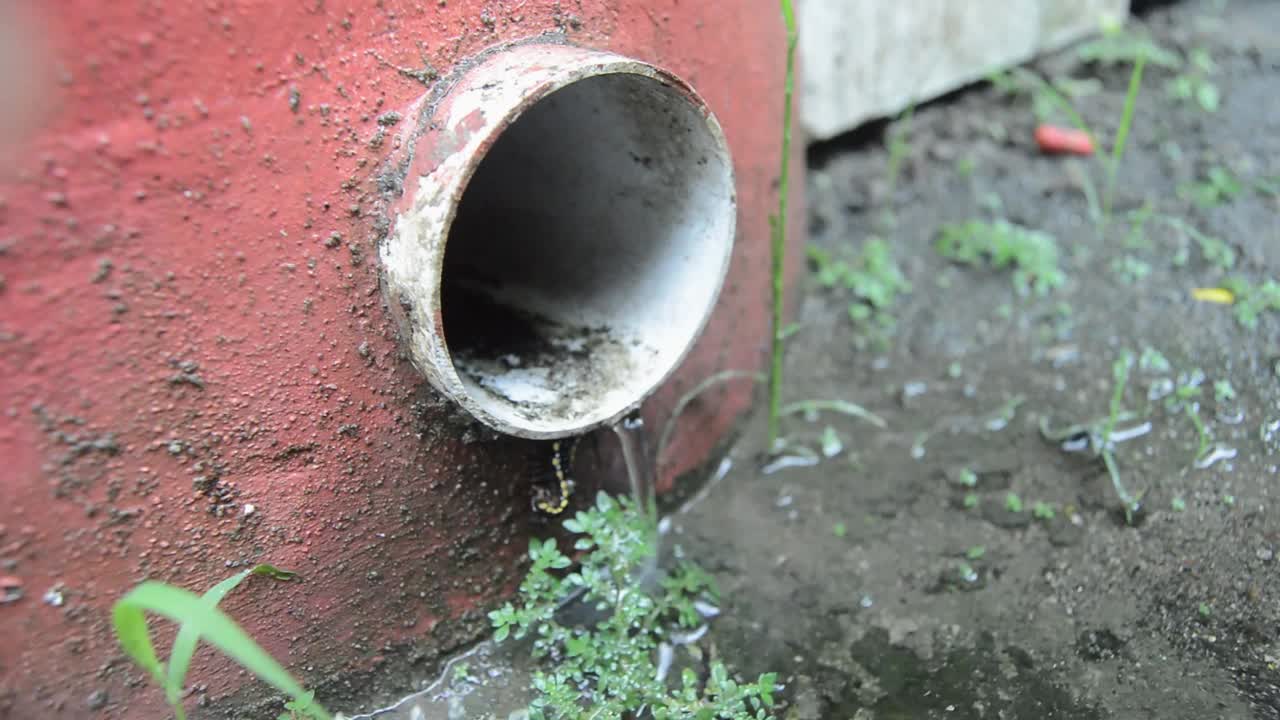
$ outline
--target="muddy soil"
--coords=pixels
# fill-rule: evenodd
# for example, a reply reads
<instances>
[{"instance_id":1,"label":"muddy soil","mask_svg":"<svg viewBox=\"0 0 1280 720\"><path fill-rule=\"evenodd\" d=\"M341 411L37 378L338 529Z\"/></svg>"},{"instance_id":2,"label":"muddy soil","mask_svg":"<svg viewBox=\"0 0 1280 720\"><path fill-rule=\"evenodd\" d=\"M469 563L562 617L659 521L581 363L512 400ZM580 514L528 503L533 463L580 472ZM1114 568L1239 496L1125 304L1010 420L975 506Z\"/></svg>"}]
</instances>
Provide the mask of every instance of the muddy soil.
<instances>
[{"instance_id":1,"label":"muddy soil","mask_svg":"<svg viewBox=\"0 0 1280 720\"><path fill-rule=\"evenodd\" d=\"M1232 306L1193 298L1192 292L1240 276L1255 284L1280 276L1280 8L1275 0L1184 3L1154 10L1138 21L1159 43L1183 55L1208 53L1221 106L1214 113L1173 98L1165 87L1186 71L1148 67L1106 233L1091 222L1084 178L1105 187L1102 162L1044 156L1034 145L1031 101L983 85L933 103L882 130L906 132L898 182L889 186L884 138L866 134L813 149L810 177L812 243L835 257L854 258L873 235L885 238L913 289L887 308L897 328L878 342L850 318L848 293L807 287L787 358L785 399L853 401L884 419L885 428L835 412L787 417L783 434L797 446L841 448L815 465L761 470L763 418L732 452L733 470L700 502L674 518L673 542L718 575L726 610L712 629L716 651L746 675L777 669L787 678L789 703L782 717L887 720L891 718L1280 718L1280 424L1280 312L1263 313L1253 330L1241 325ZM1065 283L1044 295L1017 292L1008 270L952 263L934 250L941 225L972 219L1003 219L1055 237ZM1100 79L1103 88L1075 103L1108 148L1124 104L1129 68L1089 66L1067 51L1034 67L1045 76ZM1130 523L1104 464L1082 436L1051 442L1040 431L1110 416L1115 363L1127 351L1135 358L1121 401L1125 414L1115 426L1114 461L1123 485L1142 500Z\"/></svg>"}]
</instances>

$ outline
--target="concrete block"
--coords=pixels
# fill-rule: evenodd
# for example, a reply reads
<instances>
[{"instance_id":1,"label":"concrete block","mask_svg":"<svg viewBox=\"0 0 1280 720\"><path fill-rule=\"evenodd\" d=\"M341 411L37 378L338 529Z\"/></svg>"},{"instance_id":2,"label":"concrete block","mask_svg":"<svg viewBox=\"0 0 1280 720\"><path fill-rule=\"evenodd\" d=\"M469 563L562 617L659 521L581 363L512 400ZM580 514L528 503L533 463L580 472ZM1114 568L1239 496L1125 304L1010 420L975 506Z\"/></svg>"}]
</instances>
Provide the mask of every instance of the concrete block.
<instances>
[{"instance_id":1,"label":"concrete block","mask_svg":"<svg viewBox=\"0 0 1280 720\"><path fill-rule=\"evenodd\" d=\"M1098 30L1104 17L1127 15L1129 0L918 0L801 0L798 9L800 56L803 69L803 123L811 140L828 139L872 119L899 112L915 102L927 100L979 79L995 69L1023 62L1041 53L1061 48Z\"/></svg>"}]
</instances>

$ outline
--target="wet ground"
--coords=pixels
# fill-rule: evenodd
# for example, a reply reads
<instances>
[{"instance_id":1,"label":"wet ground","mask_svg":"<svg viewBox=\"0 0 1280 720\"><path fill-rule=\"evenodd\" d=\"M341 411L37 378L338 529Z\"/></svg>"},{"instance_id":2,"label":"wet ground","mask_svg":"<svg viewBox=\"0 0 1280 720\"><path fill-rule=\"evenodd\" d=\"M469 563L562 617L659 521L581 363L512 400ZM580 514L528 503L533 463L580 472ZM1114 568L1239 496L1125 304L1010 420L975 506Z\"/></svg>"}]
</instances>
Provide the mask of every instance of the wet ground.
<instances>
[{"instance_id":1,"label":"wet ground","mask_svg":"<svg viewBox=\"0 0 1280 720\"><path fill-rule=\"evenodd\" d=\"M1280 483L1280 296L1269 311L1262 284L1280 275L1280 4L1272 0L1186 2L1143 16L1121 54L1146 32L1171 55L1147 68L1111 203L1105 161L1045 156L1035 146L1036 105L1066 125L1070 120L1042 93L1009 93L984 84L917 109L909 117L812 149L808 182L814 262L787 355L786 400L801 403L783 422L787 450L766 459L763 416L757 418L701 498L671 517L666 548L698 561L719 580L725 606L703 647L747 676L777 670L787 686L779 717L791 720L1280 718ZM521 701L522 675L482 645L422 697L378 718L504 716ZM1083 62L1073 49L1030 68L1079 95L1071 101L1108 151L1124 110L1131 66ZM1010 267L994 268L991 254L944 257L935 247L949 225L952 240L990 241L1019 257ZM1097 217L1108 203L1113 210L1104 228Z\"/></svg>"},{"instance_id":2,"label":"wet ground","mask_svg":"<svg viewBox=\"0 0 1280 720\"><path fill-rule=\"evenodd\" d=\"M732 452L733 469L705 500L676 519L676 541L717 575L727 604L712 633L717 652L747 675L773 668L788 677L788 719L1013 718L1280 718L1280 478L1280 312L1262 311L1251 329L1246 305L1259 295L1192 294L1243 277L1253 288L1280 275L1280 2L1239 0L1230 3L1188 2L1150 13L1135 26L1190 63L1179 68L1147 67L1105 232L1090 217L1089 194L1106 188L1104 163L1045 156L1035 147L1033 99L979 86L932 104L874 133L814 149L809 180L812 243L826 253L821 269L840 259L856 269L871 238L881 237L911 290L876 309L866 302L897 281L882 267L825 288L812 273L787 357L786 400L848 401L880 417L885 427L838 411L792 414L784 423L791 466L761 473L762 419ZM1053 238L1062 285L1018 292L1011 269L950 261L934 249L942 226L971 220L1006 221ZM1032 68L1069 86L1096 77L1102 86L1072 101L1108 149L1122 115L1130 68L1085 64L1068 51ZM1130 522L1101 454L1109 447L1122 488L1141 502ZM1116 363L1128 352L1133 359L1117 397ZM1183 102L1173 94L1209 83ZM1054 435L1075 422L1090 427Z\"/></svg>"}]
</instances>

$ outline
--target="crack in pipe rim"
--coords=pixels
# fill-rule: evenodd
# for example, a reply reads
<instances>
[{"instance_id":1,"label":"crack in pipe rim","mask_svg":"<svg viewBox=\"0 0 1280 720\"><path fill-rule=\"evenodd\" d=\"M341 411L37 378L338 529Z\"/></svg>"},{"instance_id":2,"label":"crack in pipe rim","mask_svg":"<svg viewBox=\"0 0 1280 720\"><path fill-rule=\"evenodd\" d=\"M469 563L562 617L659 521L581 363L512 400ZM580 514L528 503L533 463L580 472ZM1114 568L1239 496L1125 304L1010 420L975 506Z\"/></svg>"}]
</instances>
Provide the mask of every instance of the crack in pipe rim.
<instances>
[{"instance_id":1,"label":"crack in pipe rim","mask_svg":"<svg viewBox=\"0 0 1280 720\"><path fill-rule=\"evenodd\" d=\"M399 322L413 362L432 384L479 421L502 433L545 440L581 434L618 420L636 407L674 372L703 331L723 285L735 239L737 207L733 169L724 135L714 116L693 89L677 77L651 64L613 54L561 44L529 43L496 50L463 73L425 114L414 144L404 195L396 206L394 225L380 249L389 309ZM463 375L449 341L446 262L464 249L448 255L452 235L474 180L485 180L485 160L530 117L555 111L541 109L548 99L565 98L590 84L614 81L644 85L670 115L673 129L681 117L688 121L688 144L703 155L663 169L671 173L675 190L697 190L695 199L680 198L672 201L685 212L667 217L651 206L640 217L666 233L657 243L659 250L642 249L640 273L620 275L622 283L652 284L632 290L629 298L650 311L648 332L658 345L648 362L631 356L627 370L610 375L598 357L572 366L608 386L570 411L547 412L548 420L528 417L528 408ZM637 107L623 120L641 123L662 116ZM668 280L663 269L673 269L693 290ZM658 321L664 301L678 312L666 307L668 322ZM507 182L490 171L489 184ZM588 120L578 130L600 130ZM547 367L547 383L560 368ZM513 175L523 166L503 165ZM667 290L678 296L669 301L661 297ZM688 219L694 223L692 231L680 224Z\"/></svg>"}]
</instances>

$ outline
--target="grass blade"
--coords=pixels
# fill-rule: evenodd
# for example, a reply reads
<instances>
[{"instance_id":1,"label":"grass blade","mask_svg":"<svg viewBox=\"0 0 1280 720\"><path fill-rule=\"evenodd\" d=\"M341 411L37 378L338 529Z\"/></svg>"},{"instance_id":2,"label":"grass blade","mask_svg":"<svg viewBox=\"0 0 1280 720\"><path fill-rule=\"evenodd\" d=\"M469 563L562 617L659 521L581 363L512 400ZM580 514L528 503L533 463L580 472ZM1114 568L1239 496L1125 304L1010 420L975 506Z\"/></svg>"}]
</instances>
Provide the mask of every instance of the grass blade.
<instances>
[{"instance_id":1,"label":"grass blade","mask_svg":"<svg viewBox=\"0 0 1280 720\"><path fill-rule=\"evenodd\" d=\"M1074 127L1085 133L1096 146L1097 140L1094 132L1072 103L1051 81L1047 80L1037 73L1023 68L1016 68L1012 71L1015 77L1034 87L1039 94L1064 114Z\"/></svg>"},{"instance_id":2,"label":"grass blade","mask_svg":"<svg viewBox=\"0 0 1280 720\"><path fill-rule=\"evenodd\" d=\"M140 612L130 612L117 605L113 611L113 623L118 642L128 657L152 676L159 685L167 687L165 667L158 659L151 641L145 616Z\"/></svg>"},{"instance_id":3,"label":"grass blade","mask_svg":"<svg viewBox=\"0 0 1280 720\"><path fill-rule=\"evenodd\" d=\"M173 705L181 701L181 692L184 686L185 678L199 639L199 632L191 622L183 622L173 644L168 664L168 680L164 683L169 703ZM251 574L268 575L277 579L286 580L294 577L293 573L279 569L267 564L261 564L227 578L210 589L200 598L208 609L216 608L223 598Z\"/></svg>"},{"instance_id":4,"label":"grass blade","mask_svg":"<svg viewBox=\"0 0 1280 720\"><path fill-rule=\"evenodd\" d=\"M841 400L809 400L790 404L781 409L781 414L786 415L801 413L817 413L823 411L830 411L864 420L881 429L887 428L887 422L879 416L855 403Z\"/></svg>"},{"instance_id":5,"label":"grass blade","mask_svg":"<svg viewBox=\"0 0 1280 720\"><path fill-rule=\"evenodd\" d=\"M660 434L654 457L660 462L674 432L677 421L688 405L708 390L722 383L738 379L748 379L758 382L766 380L762 374L748 371L730 369L719 372L703 380L679 398L671 411L670 415Z\"/></svg>"},{"instance_id":6,"label":"grass blade","mask_svg":"<svg viewBox=\"0 0 1280 720\"><path fill-rule=\"evenodd\" d=\"M779 181L779 201L778 212L771 220L771 266L772 288L771 358L768 382L768 447L772 449L778 436L781 383L782 378L784 281L785 238L788 215L789 175L791 160L791 135L795 56L797 33L794 8L791 0L780 0L787 39L781 150Z\"/></svg>"},{"instance_id":7,"label":"grass blade","mask_svg":"<svg viewBox=\"0 0 1280 720\"><path fill-rule=\"evenodd\" d=\"M159 667L146 628L145 612L155 613L182 625L192 627L197 636L208 642L263 681L295 699L304 700L309 696L299 683L228 616L217 608L209 605L205 599L186 590L157 582L149 581L141 584L117 602L113 609L113 618L122 647L137 662L144 667ZM331 716L319 706L311 702L309 711L314 717L329 720ZM157 678L165 683L162 673Z\"/></svg>"},{"instance_id":8,"label":"grass blade","mask_svg":"<svg viewBox=\"0 0 1280 720\"><path fill-rule=\"evenodd\" d=\"M1111 156L1104 201L1105 205L1103 212L1104 222L1109 223L1112 212L1115 186L1121 161L1123 157L1131 128L1146 62L1146 54L1140 54L1136 59L1130 78L1124 106Z\"/></svg>"}]
</instances>

